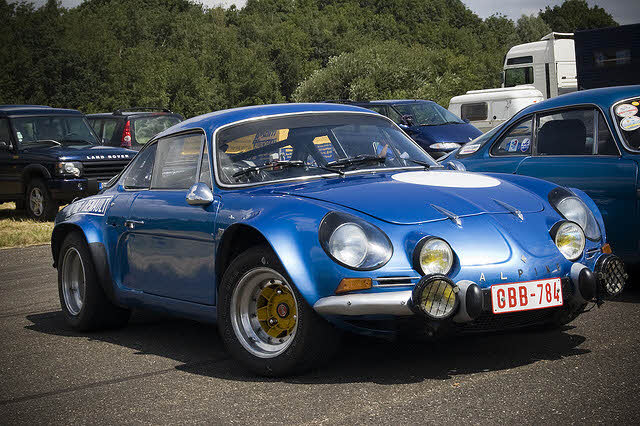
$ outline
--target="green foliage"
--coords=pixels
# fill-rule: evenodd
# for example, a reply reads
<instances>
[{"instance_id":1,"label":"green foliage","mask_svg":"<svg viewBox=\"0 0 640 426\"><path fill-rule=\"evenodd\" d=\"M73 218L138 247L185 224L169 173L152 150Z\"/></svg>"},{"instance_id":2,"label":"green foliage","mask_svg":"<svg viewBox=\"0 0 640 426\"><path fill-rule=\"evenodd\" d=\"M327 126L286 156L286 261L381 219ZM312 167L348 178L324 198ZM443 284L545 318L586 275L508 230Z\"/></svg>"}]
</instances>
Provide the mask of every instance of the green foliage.
<instances>
[{"instance_id":1,"label":"green foliage","mask_svg":"<svg viewBox=\"0 0 640 426\"><path fill-rule=\"evenodd\" d=\"M499 86L504 53L513 45L538 39L552 30L564 32L566 25L575 27L611 25L611 17L599 7L590 8L582 0L568 0L561 6L547 9L538 17L524 16L516 23L499 14L482 20L465 6L461 0L249 0L243 9L204 8L201 4L183 0L86 0L77 8L66 10L55 0L38 9L30 3L17 3L0 0L0 22L4 23L0 37L0 103L34 103L79 109L88 113L113 110L122 107L153 105L167 107L188 117L215 110L245 105L334 98L416 97L433 99L446 104L449 98L466 90Z\"/></svg>"},{"instance_id":2,"label":"green foliage","mask_svg":"<svg viewBox=\"0 0 640 426\"><path fill-rule=\"evenodd\" d=\"M565 0L562 5L551 7L547 6L544 11L540 12L539 16L556 32L573 32L578 30L609 27L618 25L611 15L602 8L596 5L591 9L585 0Z\"/></svg>"}]
</instances>

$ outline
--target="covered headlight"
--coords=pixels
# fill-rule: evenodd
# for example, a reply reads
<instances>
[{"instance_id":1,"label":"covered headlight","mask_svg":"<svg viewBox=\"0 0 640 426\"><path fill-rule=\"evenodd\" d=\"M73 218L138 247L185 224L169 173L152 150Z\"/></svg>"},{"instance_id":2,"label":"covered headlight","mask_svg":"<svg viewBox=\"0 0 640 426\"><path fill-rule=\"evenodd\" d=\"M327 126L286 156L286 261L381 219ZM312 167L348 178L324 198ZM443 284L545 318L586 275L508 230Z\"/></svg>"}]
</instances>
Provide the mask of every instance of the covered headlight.
<instances>
[{"instance_id":1,"label":"covered headlight","mask_svg":"<svg viewBox=\"0 0 640 426\"><path fill-rule=\"evenodd\" d=\"M422 272L424 275L437 274L441 274L445 275L449 273L453 265L453 251L447 242L439 238L431 237L427 237L419 242L414 253L414 264L417 270Z\"/></svg>"},{"instance_id":2,"label":"covered headlight","mask_svg":"<svg viewBox=\"0 0 640 426\"><path fill-rule=\"evenodd\" d=\"M579 197L575 196L574 194L563 188L555 188L549 195L549 200L552 206L566 219L576 223L583 229L585 236L591 240L597 241L601 239L601 232L595 217L592 212Z\"/></svg>"},{"instance_id":3,"label":"covered headlight","mask_svg":"<svg viewBox=\"0 0 640 426\"><path fill-rule=\"evenodd\" d=\"M392 244L387 236L377 227L355 216L340 212L330 212L323 219L319 229L319 241L326 253L336 262L351 269L362 270L369 270L376 269L386 264L393 254Z\"/></svg>"},{"instance_id":4,"label":"covered headlight","mask_svg":"<svg viewBox=\"0 0 640 426\"><path fill-rule=\"evenodd\" d=\"M581 227L576 223L568 221L557 223L552 229L551 234L557 247L566 259L573 261L579 258L583 253L585 245L585 236Z\"/></svg>"},{"instance_id":5,"label":"covered headlight","mask_svg":"<svg viewBox=\"0 0 640 426\"><path fill-rule=\"evenodd\" d=\"M432 319L444 319L449 317L454 314L457 309L459 302L457 295L458 289L453 282L443 275L432 275L424 277L417 283L412 292L412 306L414 310Z\"/></svg>"},{"instance_id":6,"label":"covered headlight","mask_svg":"<svg viewBox=\"0 0 640 426\"><path fill-rule=\"evenodd\" d=\"M56 171L58 175L63 176L72 176L79 177L82 173L82 163L78 162L58 162L56 165Z\"/></svg>"}]
</instances>

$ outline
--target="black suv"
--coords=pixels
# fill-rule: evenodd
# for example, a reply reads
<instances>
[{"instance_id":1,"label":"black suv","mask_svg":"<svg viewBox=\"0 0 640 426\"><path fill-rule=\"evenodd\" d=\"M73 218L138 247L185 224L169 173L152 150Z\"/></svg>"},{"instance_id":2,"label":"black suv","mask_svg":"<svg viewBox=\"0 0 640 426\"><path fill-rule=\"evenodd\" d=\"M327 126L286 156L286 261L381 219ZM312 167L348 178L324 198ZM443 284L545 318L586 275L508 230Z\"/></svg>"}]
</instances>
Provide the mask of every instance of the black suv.
<instances>
[{"instance_id":1,"label":"black suv","mask_svg":"<svg viewBox=\"0 0 640 426\"><path fill-rule=\"evenodd\" d=\"M88 114L87 118L104 145L116 147L122 147L138 151L154 136L164 130L184 120L181 115L166 109L150 107L135 107L128 109L120 109L110 113Z\"/></svg>"},{"instance_id":2,"label":"black suv","mask_svg":"<svg viewBox=\"0 0 640 426\"><path fill-rule=\"evenodd\" d=\"M106 182L121 171L136 154L136 151L101 146L98 139L82 113L75 110L29 105L0 105L0 203L14 201L19 209L25 208L29 216L35 219L46 220L54 218L60 204L69 202L78 197L83 197L97 193L102 182Z\"/></svg>"}]
</instances>

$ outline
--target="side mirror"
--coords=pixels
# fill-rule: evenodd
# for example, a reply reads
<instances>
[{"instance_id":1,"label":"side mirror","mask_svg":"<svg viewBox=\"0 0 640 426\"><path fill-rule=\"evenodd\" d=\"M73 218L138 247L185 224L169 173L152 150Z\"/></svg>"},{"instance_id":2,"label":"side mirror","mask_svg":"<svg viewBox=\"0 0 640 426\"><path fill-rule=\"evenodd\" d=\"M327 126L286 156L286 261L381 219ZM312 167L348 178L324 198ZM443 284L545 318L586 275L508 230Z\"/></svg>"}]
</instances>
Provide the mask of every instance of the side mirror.
<instances>
[{"instance_id":1,"label":"side mirror","mask_svg":"<svg viewBox=\"0 0 640 426\"><path fill-rule=\"evenodd\" d=\"M205 183L199 182L192 186L189 191L186 197L186 200L189 205L203 206L207 206L211 204L214 200L213 194L211 190Z\"/></svg>"},{"instance_id":2,"label":"side mirror","mask_svg":"<svg viewBox=\"0 0 640 426\"><path fill-rule=\"evenodd\" d=\"M11 144L8 143L4 141L0 141L0 149L4 149L7 150L11 149Z\"/></svg>"},{"instance_id":3,"label":"side mirror","mask_svg":"<svg viewBox=\"0 0 640 426\"><path fill-rule=\"evenodd\" d=\"M460 162L456 160L450 160L445 163L446 168L450 170L462 171L466 171L466 167Z\"/></svg>"},{"instance_id":4,"label":"side mirror","mask_svg":"<svg viewBox=\"0 0 640 426\"><path fill-rule=\"evenodd\" d=\"M108 145L109 141L108 139L103 137L102 140L102 145Z\"/></svg>"},{"instance_id":5,"label":"side mirror","mask_svg":"<svg viewBox=\"0 0 640 426\"><path fill-rule=\"evenodd\" d=\"M468 124L470 124L470 120L466 118L464 118L463 121Z\"/></svg>"}]
</instances>

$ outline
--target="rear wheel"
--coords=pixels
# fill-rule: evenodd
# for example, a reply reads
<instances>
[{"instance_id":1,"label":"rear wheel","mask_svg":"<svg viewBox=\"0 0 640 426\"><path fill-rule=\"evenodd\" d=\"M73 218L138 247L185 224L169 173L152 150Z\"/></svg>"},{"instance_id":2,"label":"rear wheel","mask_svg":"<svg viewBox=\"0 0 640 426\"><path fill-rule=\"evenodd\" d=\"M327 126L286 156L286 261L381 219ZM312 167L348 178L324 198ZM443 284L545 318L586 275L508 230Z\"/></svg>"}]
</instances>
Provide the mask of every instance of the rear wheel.
<instances>
[{"instance_id":1,"label":"rear wheel","mask_svg":"<svg viewBox=\"0 0 640 426\"><path fill-rule=\"evenodd\" d=\"M130 311L116 306L108 299L98 281L91 256L84 238L78 232L73 232L66 237L59 252L58 265L58 281L60 304L67 323L73 328L80 331L85 331L123 326L128 322Z\"/></svg>"},{"instance_id":2,"label":"rear wheel","mask_svg":"<svg viewBox=\"0 0 640 426\"><path fill-rule=\"evenodd\" d=\"M222 279L219 296L218 324L222 338L229 352L255 373L267 376L281 376L303 372L329 359L337 347L338 335L335 329L315 312L306 302L287 276L277 258L269 248L261 247L251 249L239 255L229 266Z\"/></svg>"},{"instance_id":3,"label":"rear wheel","mask_svg":"<svg viewBox=\"0 0 640 426\"><path fill-rule=\"evenodd\" d=\"M28 186L24 203L28 214L33 219L45 221L54 219L58 211L59 207L58 203L52 198L50 193L43 180L39 178L35 178L30 181Z\"/></svg>"}]
</instances>

